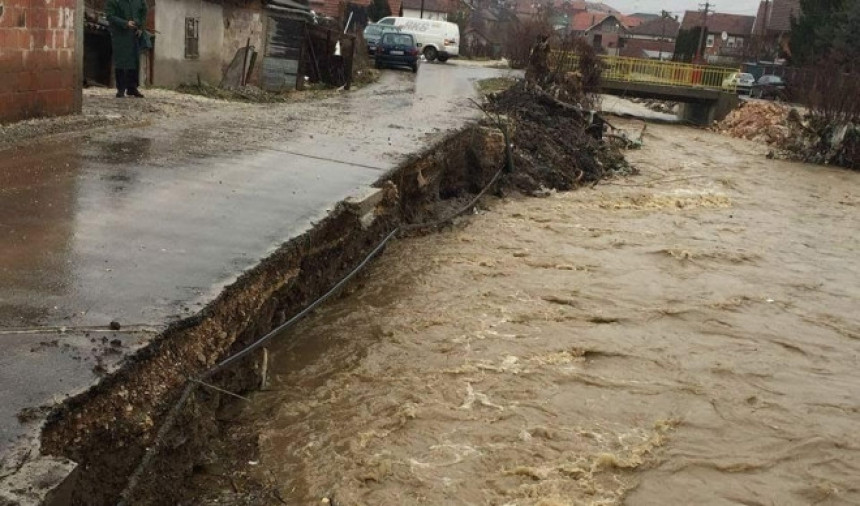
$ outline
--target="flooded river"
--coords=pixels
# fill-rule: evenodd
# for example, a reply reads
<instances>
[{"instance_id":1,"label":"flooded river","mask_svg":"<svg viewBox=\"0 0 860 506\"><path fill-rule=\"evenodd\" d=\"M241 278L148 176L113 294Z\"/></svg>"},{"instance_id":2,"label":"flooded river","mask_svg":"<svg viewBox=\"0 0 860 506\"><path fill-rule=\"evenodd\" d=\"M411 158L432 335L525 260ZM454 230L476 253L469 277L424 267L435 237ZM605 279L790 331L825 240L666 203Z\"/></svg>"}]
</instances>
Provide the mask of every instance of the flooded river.
<instances>
[{"instance_id":1,"label":"flooded river","mask_svg":"<svg viewBox=\"0 0 860 506\"><path fill-rule=\"evenodd\" d=\"M860 173L765 159L762 147L699 130L676 126L648 125L643 149L628 154L643 174L570 193L488 203L488 210L436 235L399 241L389 248L351 292L309 318L275 352L270 389L256 394L238 422L259 432L260 458L243 470L276 489L287 504L318 504L325 498L338 505L479 504L505 505L860 504L860 261Z\"/></svg>"}]
</instances>

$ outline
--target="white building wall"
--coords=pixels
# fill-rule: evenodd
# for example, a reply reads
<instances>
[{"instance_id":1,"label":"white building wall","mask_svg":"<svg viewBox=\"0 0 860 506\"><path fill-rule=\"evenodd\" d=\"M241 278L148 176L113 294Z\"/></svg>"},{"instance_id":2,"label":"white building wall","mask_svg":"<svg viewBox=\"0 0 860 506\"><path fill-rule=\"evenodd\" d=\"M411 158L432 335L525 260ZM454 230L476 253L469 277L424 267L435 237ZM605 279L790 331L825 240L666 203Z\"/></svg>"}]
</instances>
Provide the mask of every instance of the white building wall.
<instances>
[{"instance_id":1,"label":"white building wall","mask_svg":"<svg viewBox=\"0 0 860 506\"><path fill-rule=\"evenodd\" d=\"M155 8L155 27L157 31L154 52L154 84L161 86L175 86L182 83L197 82L198 74L201 80L216 84L220 83L222 71L222 47L224 43L224 17L221 5L200 0L157 0ZM199 59L185 59L185 20L188 16L199 18Z\"/></svg>"}]
</instances>

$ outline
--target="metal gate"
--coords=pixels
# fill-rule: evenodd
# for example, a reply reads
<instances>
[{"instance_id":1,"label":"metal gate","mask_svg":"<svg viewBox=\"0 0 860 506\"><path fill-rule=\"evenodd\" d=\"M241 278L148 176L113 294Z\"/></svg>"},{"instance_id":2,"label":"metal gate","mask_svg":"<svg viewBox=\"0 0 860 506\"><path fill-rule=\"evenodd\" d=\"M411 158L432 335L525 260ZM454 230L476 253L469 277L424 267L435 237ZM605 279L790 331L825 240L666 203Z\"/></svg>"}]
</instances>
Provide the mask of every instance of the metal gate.
<instances>
[{"instance_id":1,"label":"metal gate","mask_svg":"<svg viewBox=\"0 0 860 506\"><path fill-rule=\"evenodd\" d=\"M300 78L300 65L304 34L304 20L281 15L270 14L268 20L267 39L265 53L263 60L261 86L264 90L277 92L296 89Z\"/></svg>"}]
</instances>

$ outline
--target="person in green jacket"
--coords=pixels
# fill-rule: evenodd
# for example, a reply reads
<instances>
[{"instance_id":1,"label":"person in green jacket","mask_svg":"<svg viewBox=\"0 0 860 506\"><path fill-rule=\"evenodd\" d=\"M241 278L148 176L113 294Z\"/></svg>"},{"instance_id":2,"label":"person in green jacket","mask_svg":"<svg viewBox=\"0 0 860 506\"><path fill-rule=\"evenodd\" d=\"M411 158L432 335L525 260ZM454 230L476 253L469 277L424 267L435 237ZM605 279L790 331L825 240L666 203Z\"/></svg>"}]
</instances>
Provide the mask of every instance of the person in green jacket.
<instances>
[{"instance_id":1,"label":"person in green jacket","mask_svg":"<svg viewBox=\"0 0 860 506\"><path fill-rule=\"evenodd\" d=\"M146 0L107 0L106 15L109 22L112 41L112 53L115 70L117 93L117 98L122 98L127 94L134 97L144 98L138 89L139 83L139 66L140 50L139 41L147 15L147 9Z\"/></svg>"}]
</instances>

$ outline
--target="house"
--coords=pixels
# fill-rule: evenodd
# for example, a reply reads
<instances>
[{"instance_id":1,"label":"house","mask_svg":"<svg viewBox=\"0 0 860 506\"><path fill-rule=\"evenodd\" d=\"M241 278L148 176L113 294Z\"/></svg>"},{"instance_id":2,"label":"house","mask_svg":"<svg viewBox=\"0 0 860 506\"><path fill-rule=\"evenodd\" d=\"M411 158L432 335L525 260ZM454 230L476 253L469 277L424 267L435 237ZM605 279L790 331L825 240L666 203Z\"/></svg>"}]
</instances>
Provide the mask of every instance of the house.
<instances>
[{"instance_id":1,"label":"house","mask_svg":"<svg viewBox=\"0 0 860 506\"><path fill-rule=\"evenodd\" d=\"M501 57L503 52L503 40L498 33L469 26L466 30L462 37L461 52L471 57L487 57L497 59Z\"/></svg>"},{"instance_id":2,"label":"house","mask_svg":"<svg viewBox=\"0 0 860 506\"><path fill-rule=\"evenodd\" d=\"M573 35L584 37L592 46L608 55L619 55L623 39L629 35L629 30L622 22L623 16L620 15L586 11L575 15L570 29Z\"/></svg>"},{"instance_id":3,"label":"house","mask_svg":"<svg viewBox=\"0 0 860 506\"><path fill-rule=\"evenodd\" d=\"M636 26L628 26L630 30L629 38L633 39L654 40L669 40L674 41L677 37L681 25L677 20L671 17L662 17L658 16L655 18L644 21Z\"/></svg>"},{"instance_id":4,"label":"house","mask_svg":"<svg viewBox=\"0 0 860 506\"><path fill-rule=\"evenodd\" d=\"M631 19L635 19L639 21L638 25L639 24L645 23L645 22L661 18L660 14L644 13L635 13L626 16L626 18Z\"/></svg>"},{"instance_id":5,"label":"house","mask_svg":"<svg viewBox=\"0 0 860 506\"><path fill-rule=\"evenodd\" d=\"M455 11L458 6L459 1L451 0L402 0L402 17L419 18L446 21L449 14Z\"/></svg>"},{"instance_id":6,"label":"house","mask_svg":"<svg viewBox=\"0 0 860 506\"><path fill-rule=\"evenodd\" d=\"M146 27L153 35L153 50L141 54L141 79L144 84L169 87L202 81L214 84L220 84L226 71L248 47L249 57L241 65L255 64L250 70L252 84L263 84L267 66L285 58L293 62L277 71L281 77L291 73L294 83L298 73L298 62L305 23L312 19L307 0L148 0L148 16ZM104 14L106 0L86 0L85 63L87 81L111 85L113 77L110 67L110 38L107 21Z\"/></svg>"},{"instance_id":7,"label":"house","mask_svg":"<svg viewBox=\"0 0 860 506\"><path fill-rule=\"evenodd\" d=\"M722 13L709 13L707 19L702 58L709 63L720 64L733 64L743 60L752 35L756 17ZM686 11L681 24L681 30L693 30L703 26L704 21L703 12L693 11Z\"/></svg>"},{"instance_id":8,"label":"house","mask_svg":"<svg viewBox=\"0 0 860 506\"><path fill-rule=\"evenodd\" d=\"M672 59L675 48L675 42L681 25L676 19L666 16L654 15L654 17L636 18L643 21L637 26L629 27L629 34L622 43L621 56L654 59Z\"/></svg>"},{"instance_id":9,"label":"house","mask_svg":"<svg viewBox=\"0 0 860 506\"><path fill-rule=\"evenodd\" d=\"M620 56L643 59L662 60L671 60L674 56L675 44L675 40L661 40L639 39L626 38L622 43L622 46L619 52Z\"/></svg>"},{"instance_id":10,"label":"house","mask_svg":"<svg viewBox=\"0 0 860 506\"><path fill-rule=\"evenodd\" d=\"M510 33L512 25L517 22L517 18L513 12L497 5L487 5L471 8L467 29L462 33L461 54L474 57L483 57L500 58L503 53L505 44Z\"/></svg>"},{"instance_id":11,"label":"house","mask_svg":"<svg viewBox=\"0 0 860 506\"><path fill-rule=\"evenodd\" d=\"M791 19L799 17L801 11L800 0L774 0L770 1L761 1L753 29L753 37L758 43L755 52L756 57L768 60L775 60L792 56L789 44L791 27Z\"/></svg>"},{"instance_id":12,"label":"house","mask_svg":"<svg viewBox=\"0 0 860 506\"><path fill-rule=\"evenodd\" d=\"M83 11L76 0L53 0L49 3L26 0L4 0L0 5L0 124L34 117L63 115L80 112L82 101Z\"/></svg>"}]
</instances>

